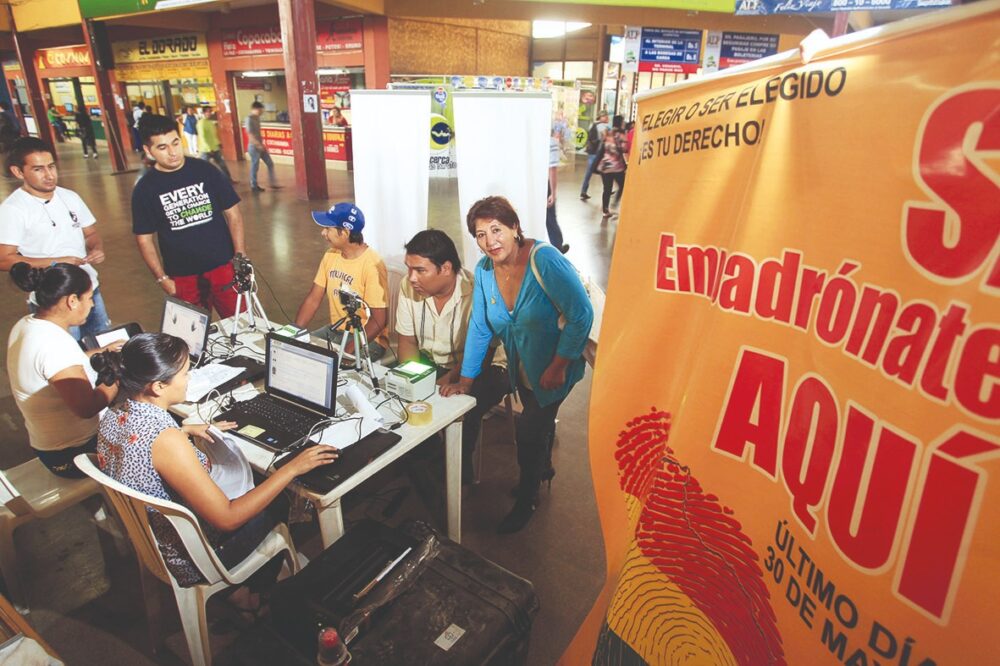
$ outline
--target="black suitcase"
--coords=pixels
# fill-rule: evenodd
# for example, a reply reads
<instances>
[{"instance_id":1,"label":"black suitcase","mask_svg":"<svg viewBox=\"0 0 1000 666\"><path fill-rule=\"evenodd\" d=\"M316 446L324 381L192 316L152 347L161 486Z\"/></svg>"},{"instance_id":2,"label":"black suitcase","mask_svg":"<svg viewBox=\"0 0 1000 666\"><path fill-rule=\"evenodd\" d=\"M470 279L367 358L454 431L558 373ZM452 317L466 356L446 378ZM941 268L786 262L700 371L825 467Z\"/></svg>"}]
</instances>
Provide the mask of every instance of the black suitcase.
<instances>
[{"instance_id":1,"label":"black suitcase","mask_svg":"<svg viewBox=\"0 0 1000 666\"><path fill-rule=\"evenodd\" d=\"M487 664L491 666L522 664L526 661L532 622L540 606L531 583L445 538L424 523L415 521L395 530L373 521L362 521L295 576L277 584L271 599L271 619L277 632L305 659L315 659L318 630L325 626L339 627L346 616L378 596L373 590L356 602L354 597L409 546L417 551L429 533L438 539L437 555L427 560L396 598L374 612L347 646L352 654L352 665L454 665ZM380 586L393 578L387 574Z\"/></svg>"}]
</instances>

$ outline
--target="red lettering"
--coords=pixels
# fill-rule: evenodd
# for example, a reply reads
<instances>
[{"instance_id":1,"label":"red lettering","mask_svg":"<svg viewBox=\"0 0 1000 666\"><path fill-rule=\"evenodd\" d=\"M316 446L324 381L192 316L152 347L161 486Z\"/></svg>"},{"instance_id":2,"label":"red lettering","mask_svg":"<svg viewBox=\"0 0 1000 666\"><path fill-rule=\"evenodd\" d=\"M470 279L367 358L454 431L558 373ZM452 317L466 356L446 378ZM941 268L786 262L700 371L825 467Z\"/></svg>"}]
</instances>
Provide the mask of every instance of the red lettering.
<instances>
[{"instance_id":1,"label":"red lettering","mask_svg":"<svg viewBox=\"0 0 1000 666\"><path fill-rule=\"evenodd\" d=\"M865 569L878 569L888 562L897 533L917 448L917 443L883 425L879 428L878 441L870 468L870 476L866 474L875 422L874 418L849 403L842 453L827 505L827 522L832 539L846 558ZM863 479L868 476L867 488L862 492Z\"/></svg>"},{"instance_id":2,"label":"red lettering","mask_svg":"<svg viewBox=\"0 0 1000 666\"><path fill-rule=\"evenodd\" d=\"M973 464L988 458L995 458L1000 452L1000 444L961 430L945 439L930 457L897 586L898 593L934 617L946 621L960 577L961 562L960 553L971 538L987 475Z\"/></svg>"},{"instance_id":3,"label":"red lettering","mask_svg":"<svg viewBox=\"0 0 1000 666\"><path fill-rule=\"evenodd\" d=\"M800 383L795 393L789 418L782 455L782 472L785 484L791 494L793 510L809 534L814 535L817 521L809 509L818 505L823 495L836 445L839 417L838 410L832 391L817 377L808 377Z\"/></svg>"},{"instance_id":4,"label":"red lettering","mask_svg":"<svg viewBox=\"0 0 1000 666\"><path fill-rule=\"evenodd\" d=\"M673 278L674 270L673 272L674 265L672 248L674 247L674 236L671 234L661 234L658 254L656 280L656 288L661 290L670 291L676 291L676 286Z\"/></svg>"},{"instance_id":5,"label":"red lettering","mask_svg":"<svg viewBox=\"0 0 1000 666\"><path fill-rule=\"evenodd\" d=\"M1000 329L992 328L983 328L970 334L964 346L956 373L954 390L957 401L963 407L974 414L986 419L1000 419Z\"/></svg>"},{"instance_id":6,"label":"red lettering","mask_svg":"<svg viewBox=\"0 0 1000 666\"><path fill-rule=\"evenodd\" d=\"M935 201L931 203L907 203L904 209L905 249L911 259L923 270L945 279L967 279L979 271L993 251L1000 236L1000 187L977 167L970 153L1000 150L1000 114L995 113L1000 104L1000 88L963 91L944 100L930 112L920 140L918 160L919 180ZM1000 287L1000 261L993 268L986 282L990 287ZM979 127L981 131L976 145L967 147L967 137L972 138Z\"/></svg>"},{"instance_id":7,"label":"red lettering","mask_svg":"<svg viewBox=\"0 0 1000 666\"><path fill-rule=\"evenodd\" d=\"M776 479L778 448L786 367L782 359L744 348L741 353L725 404L724 410L714 443L713 448L743 460L747 445L753 445L752 465L770 477Z\"/></svg>"}]
</instances>

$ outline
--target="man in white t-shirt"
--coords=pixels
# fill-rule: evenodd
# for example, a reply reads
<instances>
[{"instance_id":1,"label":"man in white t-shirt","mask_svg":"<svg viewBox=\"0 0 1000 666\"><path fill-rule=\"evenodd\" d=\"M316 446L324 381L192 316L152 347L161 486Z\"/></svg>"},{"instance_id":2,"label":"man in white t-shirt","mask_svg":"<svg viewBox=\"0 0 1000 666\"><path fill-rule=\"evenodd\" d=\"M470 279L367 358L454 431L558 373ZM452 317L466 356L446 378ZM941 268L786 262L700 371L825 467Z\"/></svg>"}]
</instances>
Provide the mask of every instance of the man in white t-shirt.
<instances>
[{"instance_id":1,"label":"man in white t-shirt","mask_svg":"<svg viewBox=\"0 0 1000 666\"><path fill-rule=\"evenodd\" d=\"M97 272L92 265L104 262L103 242L96 229L96 218L76 192L58 186L58 173L53 150L43 141L34 137L22 137L15 142L8 156L8 170L23 183L0 206L0 271L9 271L13 264L22 261L34 267L46 267L55 263L68 263L80 266L90 275L94 289L94 306L85 324L70 331L76 339L105 330L110 322L99 288ZM29 297L29 308L34 311L33 299Z\"/></svg>"},{"instance_id":2,"label":"man in white t-shirt","mask_svg":"<svg viewBox=\"0 0 1000 666\"><path fill-rule=\"evenodd\" d=\"M396 310L395 328L398 335L398 355L401 362L416 360L433 363L438 369L438 385L457 382L461 368L473 297L473 279L468 270L462 269L456 246L447 234L439 230L425 230L418 233L405 245L407 278L400 283L400 292ZM489 366L475 380L470 394L478 400L476 406L463 417L463 482L469 482L472 477L472 456L481 426L482 417L512 390L506 367L506 360L502 348L497 348Z\"/></svg>"}]
</instances>

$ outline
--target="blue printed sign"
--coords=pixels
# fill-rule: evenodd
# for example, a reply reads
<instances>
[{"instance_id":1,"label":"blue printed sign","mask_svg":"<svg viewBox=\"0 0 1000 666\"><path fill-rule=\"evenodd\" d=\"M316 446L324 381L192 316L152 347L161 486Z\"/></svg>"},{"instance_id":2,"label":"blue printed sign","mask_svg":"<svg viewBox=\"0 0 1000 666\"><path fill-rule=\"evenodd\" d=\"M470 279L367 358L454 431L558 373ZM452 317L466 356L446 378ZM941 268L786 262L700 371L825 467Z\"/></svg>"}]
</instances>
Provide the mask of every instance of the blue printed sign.
<instances>
[{"instance_id":1,"label":"blue printed sign","mask_svg":"<svg viewBox=\"0 0 1000 666\"><path fill-rule=\"evenodd\" d=\"M760 15L794 13L806 13L883 10L909 10L952 6L952 0L737 0L735 14L740 15Z\"/></svg>"},{"instance_id":2,"label":"blue printed sign","mask_svg":"<svg viewBox=\"0 0 1000 666\"><path fill-rule=\"evenodd\" d=\"M662 28L642 28L641 32L638 71L644 72L696 73L700 65L701 55L702 31L697 30Z\"/></svg>"}]
</instances>

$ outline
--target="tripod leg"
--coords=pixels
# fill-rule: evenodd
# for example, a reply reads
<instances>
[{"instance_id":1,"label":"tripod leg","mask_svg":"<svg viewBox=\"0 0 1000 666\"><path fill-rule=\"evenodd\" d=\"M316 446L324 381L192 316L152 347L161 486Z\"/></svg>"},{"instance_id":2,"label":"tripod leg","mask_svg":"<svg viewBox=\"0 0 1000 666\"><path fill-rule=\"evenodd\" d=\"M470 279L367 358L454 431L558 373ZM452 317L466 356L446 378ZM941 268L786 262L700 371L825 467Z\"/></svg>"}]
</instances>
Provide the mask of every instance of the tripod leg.
<instances>
[{"instance_id":1,"label":"tripod leg","mask_svg":"<svg viewBox=\"0 0 1000 666\"><path fill-rule=\"evenodd\" d=\"M235 346L238 331L241 307L243 300L243 293L238 291L235 311L233 316L232 325L230 336L230 344Z\"/></svg>"}]
</instances>

